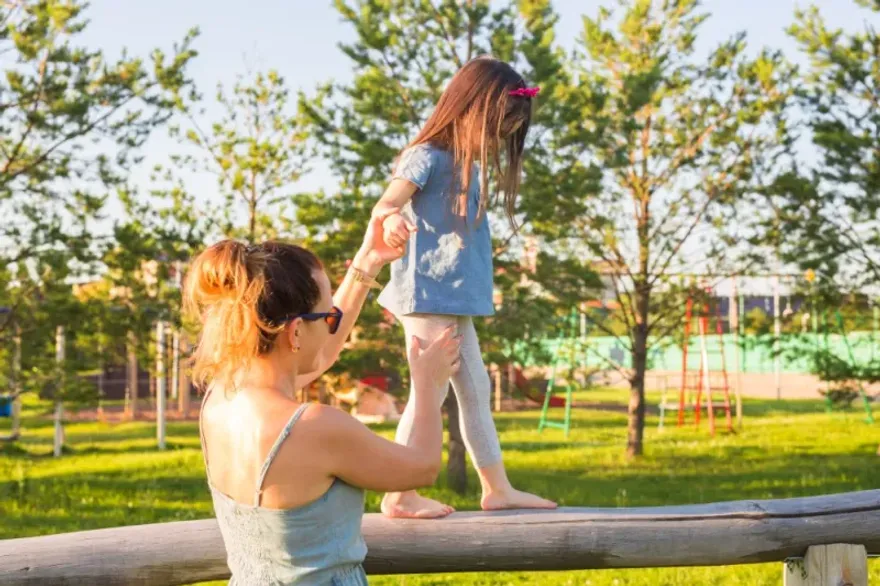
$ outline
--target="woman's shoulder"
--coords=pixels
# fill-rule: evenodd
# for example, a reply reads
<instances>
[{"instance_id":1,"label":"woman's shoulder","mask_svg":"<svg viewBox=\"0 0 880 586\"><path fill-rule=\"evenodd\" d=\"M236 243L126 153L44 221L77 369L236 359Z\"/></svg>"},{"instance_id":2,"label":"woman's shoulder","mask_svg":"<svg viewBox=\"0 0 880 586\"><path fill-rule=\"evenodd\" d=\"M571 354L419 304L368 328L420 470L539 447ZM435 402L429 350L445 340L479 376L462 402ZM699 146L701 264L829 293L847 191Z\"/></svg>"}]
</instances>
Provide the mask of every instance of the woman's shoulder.
<instances>
[{"instance_id":1,"label":"woman's shoulder","mask_svg":"<svg viewBox=\"0 0 880 586\"><path fill-rule=\"evenodd\" d=\"M364 426L359 421L344 411L332 406L315 403L309 403L303 408L297 424L297 446L305 449L320 459L320 454L325 454L342 446L349 445L352 438L359 437L359 428Z\"/></svg>"},{"instance_id":2,"label":"woman's shoulder","mask_svg":"<svg viewBox=\"0 0 880 586\"><path fill-rule=\"evenodd\" d=\"M318 432L322 435L333 431L333 425L351 418L347 413L337 408L331 406L318 403L304 403L296 410L302 410L299 419L303 427L313 432Z\"/></svg>"}]
</instances>

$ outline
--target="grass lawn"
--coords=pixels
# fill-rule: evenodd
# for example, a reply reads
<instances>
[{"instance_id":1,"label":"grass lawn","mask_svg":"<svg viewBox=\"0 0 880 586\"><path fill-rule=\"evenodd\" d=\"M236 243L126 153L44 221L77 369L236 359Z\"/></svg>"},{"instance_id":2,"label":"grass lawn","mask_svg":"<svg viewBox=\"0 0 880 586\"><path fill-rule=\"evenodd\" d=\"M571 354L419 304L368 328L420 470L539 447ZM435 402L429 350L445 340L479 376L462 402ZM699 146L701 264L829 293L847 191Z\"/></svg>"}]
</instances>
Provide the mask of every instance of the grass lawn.
<instances>
[{"instance_id":1,"label":"grass lawn","mask_svg":"<svg viewBox=\"0 0 880 586\"><path fill-rule=\"evenodd\" d=\"M704 429L668 427L660 434L652 417L646 432L646 457L632 463L624 459L625 416L615 412L575 411L572 435L567 441L561 431L535 432L539 415L537 410L496 416L511 477L517 486L558 500L568 506L635 506L791 497L880 488L880 458L876 455L880 435L878 426L865 425L861 411L826 414L820 402L754 402L745 403L745 429L737 435L720 434L712 440ZM171 423L168 427L168 451L155 450L155 427L147 423L77 423L66 426L68 449L63 459L51 458L52 422L34 417L41 405L27 405L24 438L18 443L0 447L0 539L123 525L210 517L211 513L195 423ZM373 578L371 585L502 585L515 584L621 586L708 584L753 586L781 584L782 564L720 568L540 573L505 573ZM445 490L443 477L429 494L464 510L478 507L477 481L472 475L469 493L461 497ZM625 403L626 392L591 392L590 401ZM880 563L871 561L871 578L880 584ZM380 496L368 495L368 510L376 512ZM382 427L377 430L390 436L393 429Z\"/></svg>"}]
</instances>

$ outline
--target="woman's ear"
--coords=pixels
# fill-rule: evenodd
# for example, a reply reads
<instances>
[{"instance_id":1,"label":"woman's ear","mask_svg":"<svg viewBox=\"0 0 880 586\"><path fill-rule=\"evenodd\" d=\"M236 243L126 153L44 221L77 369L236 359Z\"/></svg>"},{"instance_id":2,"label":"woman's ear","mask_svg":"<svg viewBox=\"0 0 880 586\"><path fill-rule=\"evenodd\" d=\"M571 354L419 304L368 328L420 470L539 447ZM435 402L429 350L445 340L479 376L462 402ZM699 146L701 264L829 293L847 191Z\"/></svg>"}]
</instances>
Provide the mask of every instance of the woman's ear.
<instances>
[{"instance_id":1,"label":"woman's ear","mask_svg":"<svg viewBox=\"0 0 880 586\"><path fill-rule=\"evenodd\" d=\"M303 320L298 318L291 322L286 331L286 336L289 349L296 354L300 349L300 339Z\"/></svg>"}]
</instances>

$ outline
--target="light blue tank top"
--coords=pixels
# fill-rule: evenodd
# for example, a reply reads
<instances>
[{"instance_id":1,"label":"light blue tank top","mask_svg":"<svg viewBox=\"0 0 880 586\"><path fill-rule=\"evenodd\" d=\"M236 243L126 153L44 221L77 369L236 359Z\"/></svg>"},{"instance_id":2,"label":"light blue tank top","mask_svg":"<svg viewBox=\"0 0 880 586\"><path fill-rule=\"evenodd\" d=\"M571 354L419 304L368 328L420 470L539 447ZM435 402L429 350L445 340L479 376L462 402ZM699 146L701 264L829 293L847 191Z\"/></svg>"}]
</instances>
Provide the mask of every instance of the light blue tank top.
<instances>
[{"instance_id":1,"label":"light blue tank top","mask_svg":"<svg viewBox=\"0 0 880 586\"><path fill-rule=\"evenodd\" d=\"M405 179L420 188L401 212L417 225L418 231L411 235L404 256L391 264L391 279L377 301L395 315L422 313L468 316L488 316L494 314L493 297L493 266L491 237L488 218L478 219L480 193L478 168L475 164L468 196L468 216L466 225L454 212L453 204L458 192L452 180L455 170L454 157L447 151L428 144L420 144L404 151L392 177Z\"/></svg>"},{"instance_id":2,"label":"light blue tank top","mask_svg":"<svg viewBox=\"0 0 880 586\"><path fill-rule=\"evenodd\" d=\"M290 431L307 407L304 403L293 415L282 431L264 462L255 491L253 505L241 504L214 487L210 480L207 450L202 433L202 446L215 512L227 552L227 560L231 573L230 586L282 585L311 586L366 586L367 579L362 566L367 550L361 534L361 525L364 508L364 492L337 479L323 496L308 504L292 509L277 510L260 507L263 483L271 464Z\"/></svg>"}]
</instances>

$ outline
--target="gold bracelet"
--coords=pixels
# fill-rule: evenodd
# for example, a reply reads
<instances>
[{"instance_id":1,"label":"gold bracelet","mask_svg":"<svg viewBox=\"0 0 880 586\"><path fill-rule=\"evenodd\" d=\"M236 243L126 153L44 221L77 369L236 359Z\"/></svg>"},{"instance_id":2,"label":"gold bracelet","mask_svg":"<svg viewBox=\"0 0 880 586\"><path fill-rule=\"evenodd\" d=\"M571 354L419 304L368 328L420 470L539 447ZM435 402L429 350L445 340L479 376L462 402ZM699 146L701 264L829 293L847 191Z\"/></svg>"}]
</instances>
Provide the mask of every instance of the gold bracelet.
<instances>
[{"instance_id":1,"label":"gold bracelet","mask_svg":"<svg viewBox=\"0 0 880 586\"><path fill-rule=\"evenodd\" d=\"M363 271L352 266L349 269L355 281L364 285L371 289L383 289L382 285L378 283L375 279Z\"/></svg>"}]
</instances>

